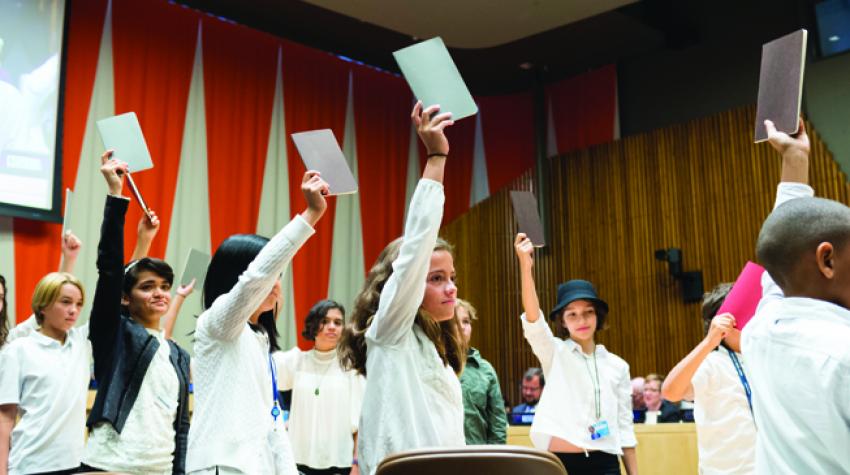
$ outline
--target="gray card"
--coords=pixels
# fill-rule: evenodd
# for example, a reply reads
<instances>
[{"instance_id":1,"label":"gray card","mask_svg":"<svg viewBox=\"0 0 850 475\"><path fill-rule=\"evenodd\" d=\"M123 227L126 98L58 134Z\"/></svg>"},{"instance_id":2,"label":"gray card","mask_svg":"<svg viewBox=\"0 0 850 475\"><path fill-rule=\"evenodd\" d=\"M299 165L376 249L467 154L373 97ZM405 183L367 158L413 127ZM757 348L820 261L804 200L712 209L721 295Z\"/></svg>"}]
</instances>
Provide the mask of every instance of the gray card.
<instances>
[{"instance_id":1,"label":"gray card","mask_svg":"<svg viewBox=\"0 0 850 475\"><path fill-rule=\"evenodd\" d=\"M65 199L62 232L63 240L66 233L70 230L71 218L71 209L72 211L71 202L73 197L73 193L70 188L66 188L65 193Z\"/></svg>"},{"instance_id":2,"label":"gray card","mask_svg":"<svg viewBox=\"0 0 850 475\"><path fill-rule=\"evenodd\" d=\"M307 169L319 171L323 180L328 183L331 195L349 194L357 192L358 186L354 178L343 153L333 133L330 129L317 130L290 134Z\"/></svg>"},{"instance_id":3,"label":"gray card","mask_svg":"<svg viewBox=\"0 0 850 475\"><path fill-rule=\"evenodd\" d=\"M523 191L511 191L511 198L515 216L519 227L519 232L525 233L535 247L541 247L545 246L544 232L543 227L538 211L537 202L534 196L531 192Z\"/></svg>"},{"instance_id":4,"label":"gray card","mask_svg":"<svg viewBox=\"0 0 850 475\"><path fill-rule=\"evenodd\" d=\"M150 169L154 166L139 123L136 115L133 111L119 115L99 120L96 124L105 149L114 149L113 158L126 162L131 173Z\"/></svg>"},{"instance_id":5,"label":"gray card","mask_svg":"<svg viewBox=\"0 0 850 475\"><path fill-rule=\"evenodd\" d=\"M422 100L424 108L439 103L441 112L451 112L453 121L474 115L479 110L441 38L437 37L402 49L394 52L393 54L405 78L417 99Z\"/></svg>"},{"instance_id":6,"label":"gray card","mask_svg":"<svg viewBox=\"0 0 850 475\"><path fill-rule=\"evenodd\" d=\"M765 44L762 53L755 130L755 143L768 140L764 120L771 120L778 131L793 134L798 132L806 54L807 30L802 29Z\"/></svg>"},{"instance_id":7,"label":"gray card","mask_svg":"<svg viewBox=\"0 0 850 475\"><path fill-rule=\"evenodd\" d=\"M207 254L196 249L192 248L187 258L180 281L180 285L185 285L189 283L194 279L196 281L194 286L195 292L203 288L204 283L208 267L210 263L211 257Z\"/></svg>"}]
</instances>

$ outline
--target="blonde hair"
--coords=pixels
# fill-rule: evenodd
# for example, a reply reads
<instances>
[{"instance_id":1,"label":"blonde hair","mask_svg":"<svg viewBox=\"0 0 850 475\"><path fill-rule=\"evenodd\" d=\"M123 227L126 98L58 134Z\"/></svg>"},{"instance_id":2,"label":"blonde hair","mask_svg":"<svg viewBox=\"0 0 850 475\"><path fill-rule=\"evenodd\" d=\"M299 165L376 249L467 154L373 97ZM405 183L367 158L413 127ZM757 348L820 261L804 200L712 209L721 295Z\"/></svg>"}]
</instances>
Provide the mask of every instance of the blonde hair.
<instances>
[{"instance_id":1,"label":"blonde hair","mask_svg":"<svg viewBox=\"0 0 850 475\"><path fill-rule=\"evenodd\" d=\"M377 312L382 290L393 271L392 264L397 259L403 239L398 238L386 246L369 272L362 288L355 301L350 323L343 332L338 349L339 358L344 368L348 370L354 369L360 374L366 376L367 345L365 335L372 322L374 316ZM443 363L450 365L457 375L462 373L466 358L467 348L462 336L459 321L456 317L438 323L420 307L415 318L415 324L419 326L434 345ZM452 254L453 248L449 243L439 237L434 247L434 251L446 251Z\"/></svg>"},{"instance_id":2,"label":"blonde hair","mask_svg":"<svg viewBox=\"0 0 850 475\"><path fill-rule=\"evenodd\" d=\"M44 317L42 313L44 310L54 304L59 297L62 288L65 284L69 284L73 285L79 289L84 300L85 293L81 282L74 275L64 272L53 272L44 276L37 284L32 297L31 306L33 312L38 323L42 325Z\"/></svg>"},{"instance_id":3,"label":"blonde hair","mask_svg":"<svg viewBox=\"0 0 850 475\"><path fill-rule=\"evenodd\" d=\"M644 384L651 382L658 382L659 384L659 391L665 379L665 377L664 376L656 373L649 373L645 378L645 382Z\"/></svg>"},{"instance_id":4,"label":"blonde hair","mask_svg":"<svg viewBox=\"0 0 850 475\"><path fill-rule=\"evenodd\" d=\"M469 301L463 299L457 298L456 301L455 314L457 317L457 309L462 308L466 310L471 320L477 320L477 312L476 310Z\"/></svg>"}]
</instances>

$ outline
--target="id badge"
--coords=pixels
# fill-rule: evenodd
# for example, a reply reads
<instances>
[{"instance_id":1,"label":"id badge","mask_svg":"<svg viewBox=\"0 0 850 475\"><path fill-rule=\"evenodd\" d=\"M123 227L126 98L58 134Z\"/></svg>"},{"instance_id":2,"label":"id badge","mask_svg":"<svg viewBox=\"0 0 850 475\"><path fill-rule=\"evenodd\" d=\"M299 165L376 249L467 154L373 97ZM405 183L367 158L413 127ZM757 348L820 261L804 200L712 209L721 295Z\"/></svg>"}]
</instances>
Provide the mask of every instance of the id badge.
<instances>
[{"instance_id":1,"label":"id badge","mask_svg":"<svg viewBox=\"0 0 850 475\"><path fill-rule=\"evenodd\" d=\"M610 434L609 427L607 421L603 420L593 424L588 428L590 435L591 440L598 440L604 438Z\"/></svg>"}]
</instances>

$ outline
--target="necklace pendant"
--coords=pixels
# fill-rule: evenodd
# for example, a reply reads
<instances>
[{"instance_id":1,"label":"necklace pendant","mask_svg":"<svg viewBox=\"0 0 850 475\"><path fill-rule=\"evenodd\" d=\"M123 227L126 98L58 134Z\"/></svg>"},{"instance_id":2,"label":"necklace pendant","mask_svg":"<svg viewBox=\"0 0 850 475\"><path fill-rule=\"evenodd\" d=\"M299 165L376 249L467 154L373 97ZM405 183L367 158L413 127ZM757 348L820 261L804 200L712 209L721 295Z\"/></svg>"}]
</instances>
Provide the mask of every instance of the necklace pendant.
<instances>
[{"instance_id":1,"label":"necklace pendant","mask_svg":"<svg viewBox=\"0 0 850 475\"><path fill-rule=\"evenodd\" d=\"M314 392L315 395L318 396L320 391L319 392L319 388L317 387Z\"/></svg>"}]
</instances>

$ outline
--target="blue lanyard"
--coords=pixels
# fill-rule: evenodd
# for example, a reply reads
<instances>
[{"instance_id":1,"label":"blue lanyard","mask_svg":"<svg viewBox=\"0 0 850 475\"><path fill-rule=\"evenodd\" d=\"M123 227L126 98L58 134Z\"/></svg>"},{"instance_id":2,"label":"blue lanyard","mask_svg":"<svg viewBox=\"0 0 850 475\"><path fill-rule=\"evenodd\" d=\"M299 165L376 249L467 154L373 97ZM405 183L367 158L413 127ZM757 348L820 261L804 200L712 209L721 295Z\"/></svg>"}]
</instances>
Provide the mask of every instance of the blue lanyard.
<instances>
[{"instance_id":1,"label":"blue lanyard","mask_svg":"<svg viewBox=\"0 0 850 475\"><path fill-rule=\"evenodd\" d=\"M272 381L273 397L274 405L271 410L271 414L275 422L280 414L279 403L279 395L276 377L276 370L270 352L269 354L269 364Z\"/></svg>"},{"instance_id":2,"label":"blue lanyard","mask_svg":"<svg viewBox=\"0 0 850 475\"><path fill-rule=\"evenodd\" d=\"M741 364L734 351L727 348L727 351L738 374L740 380L744 388L751 414L753 414L752 399L751 401L752 394L751 389Z\"/></svg>"}]
</instances>

